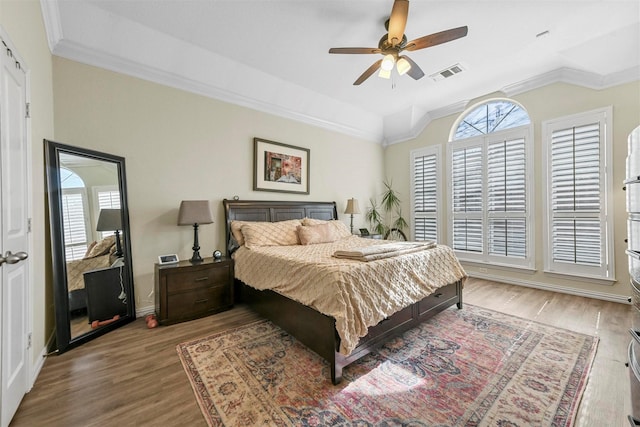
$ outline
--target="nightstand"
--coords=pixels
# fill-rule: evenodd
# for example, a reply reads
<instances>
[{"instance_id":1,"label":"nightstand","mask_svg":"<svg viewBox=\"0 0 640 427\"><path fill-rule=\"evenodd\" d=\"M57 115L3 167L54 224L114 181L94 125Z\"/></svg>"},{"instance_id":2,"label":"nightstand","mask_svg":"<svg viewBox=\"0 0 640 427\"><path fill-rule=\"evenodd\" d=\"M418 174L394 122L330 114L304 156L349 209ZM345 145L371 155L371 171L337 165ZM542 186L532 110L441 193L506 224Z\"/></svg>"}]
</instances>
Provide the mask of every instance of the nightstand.
<instances>
[{"instance_id":1,"label":"nightstand","mask_svg":"<svg viewBox=\"0 0 640 427\"><path fill-rule=\"evenodd\" d=\"M229 309L233 306L233 285L234 281L233 266L233 260L225 258L218 259L206 258L201 263L193 264L189 261L181 261L175 264L165 265L155 264L155 300L158 320L160 324L166 325L202 317Z\"/></svg>"}]
</instances>

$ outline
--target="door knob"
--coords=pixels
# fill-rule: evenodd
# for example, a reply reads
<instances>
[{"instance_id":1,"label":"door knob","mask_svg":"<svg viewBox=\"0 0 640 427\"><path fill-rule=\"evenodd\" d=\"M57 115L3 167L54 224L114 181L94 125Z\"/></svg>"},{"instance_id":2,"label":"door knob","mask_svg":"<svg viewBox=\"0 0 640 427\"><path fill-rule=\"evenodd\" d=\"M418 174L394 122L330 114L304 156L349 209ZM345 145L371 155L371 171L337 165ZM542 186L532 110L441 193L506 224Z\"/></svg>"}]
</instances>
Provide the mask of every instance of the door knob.
<instances>
[{"instance_id":1,"label":"door knob","mask_svg":"<svg viewBox=\"0 0 640 427\"><path fill-rule=\"evenodd\" d=\"M28 258L28 254L25 252L18 252L14 254L13 255L11 251L7 251L4 256L0 256L0 266L4 263L13 264L17 263L27 258Z\"/></svg>"}]
</instances>

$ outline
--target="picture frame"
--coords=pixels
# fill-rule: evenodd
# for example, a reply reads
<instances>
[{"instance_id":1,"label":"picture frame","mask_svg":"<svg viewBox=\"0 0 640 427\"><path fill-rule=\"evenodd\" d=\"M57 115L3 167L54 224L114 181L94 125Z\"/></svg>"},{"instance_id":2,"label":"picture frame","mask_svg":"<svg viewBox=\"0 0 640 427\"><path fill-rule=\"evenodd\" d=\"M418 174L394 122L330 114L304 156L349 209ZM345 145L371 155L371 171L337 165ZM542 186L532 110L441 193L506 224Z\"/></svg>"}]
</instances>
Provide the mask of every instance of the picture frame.
<instances>
[{"instance_id":1,"label":"picture frame","mask_svg":"<svg viewBox=\"0 0 640 427\"><path fill-rule=\"evenodd\" d=\"M179 262L179 258L178 258L177 254L169 254L165 255L162 255L158 256L158 264L161 265L174 264Z\"/></svg>"},{"instance_id":2,"label":"picture frame","mask_svg":"<svg viewBox=\"0 0 640 427\"><path fill-rule=\"evenodd\" d=\"M254 138L254 181L253 190L258 191L265 191L304 194L310 194L309 174L310 166L310 149L258 138Z\"/></svg>"}]
</instances>

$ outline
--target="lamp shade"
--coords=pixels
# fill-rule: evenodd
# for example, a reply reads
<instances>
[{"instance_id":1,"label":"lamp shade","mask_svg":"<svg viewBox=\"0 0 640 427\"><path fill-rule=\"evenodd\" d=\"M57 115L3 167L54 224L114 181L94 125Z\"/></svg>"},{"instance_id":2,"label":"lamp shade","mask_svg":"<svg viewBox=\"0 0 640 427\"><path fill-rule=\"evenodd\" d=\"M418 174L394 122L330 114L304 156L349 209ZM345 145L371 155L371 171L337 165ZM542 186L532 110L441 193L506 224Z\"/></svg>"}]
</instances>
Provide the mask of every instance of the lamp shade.
<instances>
[{"instance_id":1,"label":"lamp shade","mask_svg":"<svg viewBox=\"0 0 640 427\"><path fill-rule=\"evenodd\" d=\"M203 200L199 200L195 201L182 201L180 206L178 220L178 225L208 224L213 223L213 217L209 201Z\"/></svg>"},{"instance_id":2,"label":"lamp shade","mask_svg":"<svg viewBox=\"0 0 640 427\"><path fill-rule=\"evenodd\" d=\"M352 198L347 200L347 206L344 212L344 213L349 214L360 214L359 204L357 199Z\"/></svg>"},{"instance_id":3,"label":"lamp shade","mask_svg":"<svg viewBox=\"0 0 640 427\"><path fill-rule=\"evenodd\" d=\"M96 228L97 231L113 231L122 229L121 210L119 209L102 209L100 211Z\"/></svg>"}]
</instances>

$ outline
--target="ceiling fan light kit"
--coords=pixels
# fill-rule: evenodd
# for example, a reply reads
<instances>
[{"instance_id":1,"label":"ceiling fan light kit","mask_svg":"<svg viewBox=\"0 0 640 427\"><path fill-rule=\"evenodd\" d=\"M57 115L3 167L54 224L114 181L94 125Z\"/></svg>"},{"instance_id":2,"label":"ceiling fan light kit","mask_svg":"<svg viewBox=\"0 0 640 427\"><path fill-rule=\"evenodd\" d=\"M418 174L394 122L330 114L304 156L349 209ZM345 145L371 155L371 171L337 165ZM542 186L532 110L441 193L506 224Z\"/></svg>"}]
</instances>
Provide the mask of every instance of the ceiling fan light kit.
<instances>
[{"instance_id":1,"label":"ceiling fan light kit","mask_svg":"<svg viewBox=\"0 0 640 427\"><path fill-rule=\"evenodd\" d=\"M407 60L406 58L401 56L398 60L396 66L399 75L403 75L407 73L411 68L411 64Z\"/></svg>"},{"instance_id":2,"label":"ceiling fan light kit","mask_svg":"<svg viewBox=\"0 0 640 427\"><path fill-rule=\"evenodd\" d=\"M384 57L384 58L381 64L381 69L386 71L390 71L392 70L395 63L395 59L393 55L389 54Z\"/></svg>"},{"instance_id":3,"label":"ceiling fan light kit","mask_svg":"<svg viewBox=\"0 0 640 427\"><path fill-rule=\"evenodd\" d=\"M379 77L389 79L394 66L394 64L399 75L407 74L415 80L422 78L424 73L417 64L408 57L399 55L404 50L413 51L445 43L466 36L468 31L466 26L450 29L418 38L408 42L404 32L407 21L409 4L409 0L395 0L392 9L390 17L384 25L389 31L380 40L377 48L348 47L344 48L330 48L328 53L337 54L381 54L385 57L371 65L353 84L358 86L377 71Z\"/></svg>"}]
</instances>

